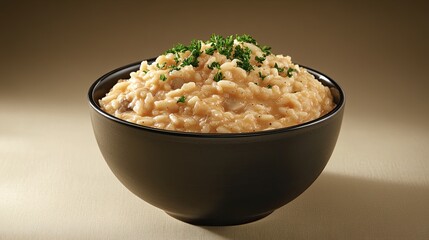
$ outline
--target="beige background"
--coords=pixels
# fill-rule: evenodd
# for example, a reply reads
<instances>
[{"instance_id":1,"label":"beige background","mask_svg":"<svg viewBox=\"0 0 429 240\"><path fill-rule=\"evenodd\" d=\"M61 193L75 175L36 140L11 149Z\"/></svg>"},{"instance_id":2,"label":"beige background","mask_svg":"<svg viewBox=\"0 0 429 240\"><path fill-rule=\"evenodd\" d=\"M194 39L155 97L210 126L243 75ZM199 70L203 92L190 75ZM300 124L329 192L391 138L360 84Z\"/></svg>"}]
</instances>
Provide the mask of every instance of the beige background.
<instances>
[{"instance_id":1,"label":"beige background","mask_svg":"<svg viewBox=\"0 0 429 240\"><path fill-rule=\"evenodd\" d=\"M0 5L1 47L0 114L0 239L429 239L429 138L428 73L429 40L428 7L423 1L370 2L326 1L317 4L298 1L233 1L207 1L171 3L167 1L131 3L90 3L70 1L70 3L2 1ZM347 93L347 105L342 131L330 162L318 180L300 197L261 221L234 227L201 227L189 225L176 220L134 196L119 183L107 167L97 147L91 128L86 97L90 84L103 74L117 67L157 55L177 43L189 43L193 38L206 39L213 33L225 35L248 32L262 44L271 45L274 52L290 55L295 62L320 70L338 81Z\"/></svg>"}]
</instances>

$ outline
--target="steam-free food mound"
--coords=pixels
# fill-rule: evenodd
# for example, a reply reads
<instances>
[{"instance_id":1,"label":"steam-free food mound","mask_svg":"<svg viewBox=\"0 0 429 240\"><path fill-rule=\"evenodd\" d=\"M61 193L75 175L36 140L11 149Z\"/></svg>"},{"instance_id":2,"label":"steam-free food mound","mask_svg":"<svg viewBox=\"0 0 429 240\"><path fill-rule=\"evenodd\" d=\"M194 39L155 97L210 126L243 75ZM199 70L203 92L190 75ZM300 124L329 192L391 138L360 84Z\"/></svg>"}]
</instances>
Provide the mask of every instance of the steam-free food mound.
<instances>
[{"instance_id":1,"label":"steam-free food mound","mask_svg":"<svg viewBox=\"0 0 429 240\"><path fill-rule=\"evenodd\" d=\"M179 44L158 57L151 63L143 60L138 71L131 73L129 79L120 80L99 102L102 109L111 115L130 122L150 127L177 131L211 133L236 133L262 131L286 127L306 122L318 118L332 110L335 105L329 89L324 86L303 68L292 62L290 56L274 55L269 47L260 45L249 35L233 35L226 37L212 35L209 41L194 40L188 45Z\"/></svg>"}]
</instances>

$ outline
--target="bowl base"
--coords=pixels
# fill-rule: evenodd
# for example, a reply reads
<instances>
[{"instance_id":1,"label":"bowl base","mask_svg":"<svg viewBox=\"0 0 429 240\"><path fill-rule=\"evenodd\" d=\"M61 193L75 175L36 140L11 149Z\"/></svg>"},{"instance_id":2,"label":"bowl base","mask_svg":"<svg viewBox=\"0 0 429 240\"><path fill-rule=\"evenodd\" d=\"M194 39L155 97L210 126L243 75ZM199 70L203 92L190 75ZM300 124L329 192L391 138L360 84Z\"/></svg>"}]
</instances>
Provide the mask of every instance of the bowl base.
<instances>
[{"instance_id":1,"label":"bowl base","mask_svg":"<svg viewBox=\"0 0 429 240\"><path fill-rule=\"evenodd\" d=\"M270 211L265 213L252 216L241 217L229 218L224 217L210 218L193 217L180 215L173 213L169 212L165 212L169 215L174 218L179 220L193 225L204 226L227 226L244 224L256 221L266 217L272 213L274 211Z\"/></svg>"}]
</instances>

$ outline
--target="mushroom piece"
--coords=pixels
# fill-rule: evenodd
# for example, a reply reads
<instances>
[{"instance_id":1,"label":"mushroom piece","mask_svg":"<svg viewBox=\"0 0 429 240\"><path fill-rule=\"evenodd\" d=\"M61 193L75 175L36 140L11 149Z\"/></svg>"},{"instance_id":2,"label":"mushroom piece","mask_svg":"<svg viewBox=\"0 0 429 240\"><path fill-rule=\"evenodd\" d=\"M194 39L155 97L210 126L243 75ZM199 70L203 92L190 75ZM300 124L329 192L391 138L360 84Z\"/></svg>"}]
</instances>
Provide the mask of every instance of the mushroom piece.
<instances>
[{"instance_id":1,"label":"mushroom piece","mask_svg":"<svg viewBox=\"0 0 429 240\"><path fill-rule=\"evenodd\" d=\"M181 88L184 83L184 80L180 78L176 78L172 80L171 86L173 90Z\"/></svg>"},{"instance_id":2,"label":"mushroom piece","mask_svg":"<svg viewBox=\"0 0 429 240\"><path fill-rule=\"evenodd\" d=\"M236 113L240 112L244 109L245 105L245 103L238 101L234 99L227 99L223 102L223 106L226 112L227 111L231 111Z\"/></svg>"}]
</instances>

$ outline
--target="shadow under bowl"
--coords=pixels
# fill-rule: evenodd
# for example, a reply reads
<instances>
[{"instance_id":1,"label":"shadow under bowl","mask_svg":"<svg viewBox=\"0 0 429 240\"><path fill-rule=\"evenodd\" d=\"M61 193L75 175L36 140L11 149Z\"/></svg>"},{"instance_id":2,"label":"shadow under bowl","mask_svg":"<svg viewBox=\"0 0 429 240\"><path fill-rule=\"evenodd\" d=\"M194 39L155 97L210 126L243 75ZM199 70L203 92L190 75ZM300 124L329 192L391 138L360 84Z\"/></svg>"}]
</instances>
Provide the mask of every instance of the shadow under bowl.
<instances>
[{"instance_id":1,"label":"shadow under bowl","mask_svg":"<svg viewBox=\"0 0 429 240\"><path fill-rule=\"evenodd\" d=\"M340 131L345 102L344 92L338 84L328 77L317 71L304 67L324 85L331 89L336 106L331 112L315 120L295 126L273 130L248 133L226 134L214 134L192 133L165 130L142 126L119 119L102 111L98 102L113 86L120 79L128 79L130 73L139 69L140 61L117 69L106 74L100 78L90 87L88 95L92 125L99 148L110 169L125 187L145 201L163 210L175 218L196 225L237 225L257 220L266 216L299 196L316 180L326 165L334 149Z\"/></svg>"}]
</instances>

